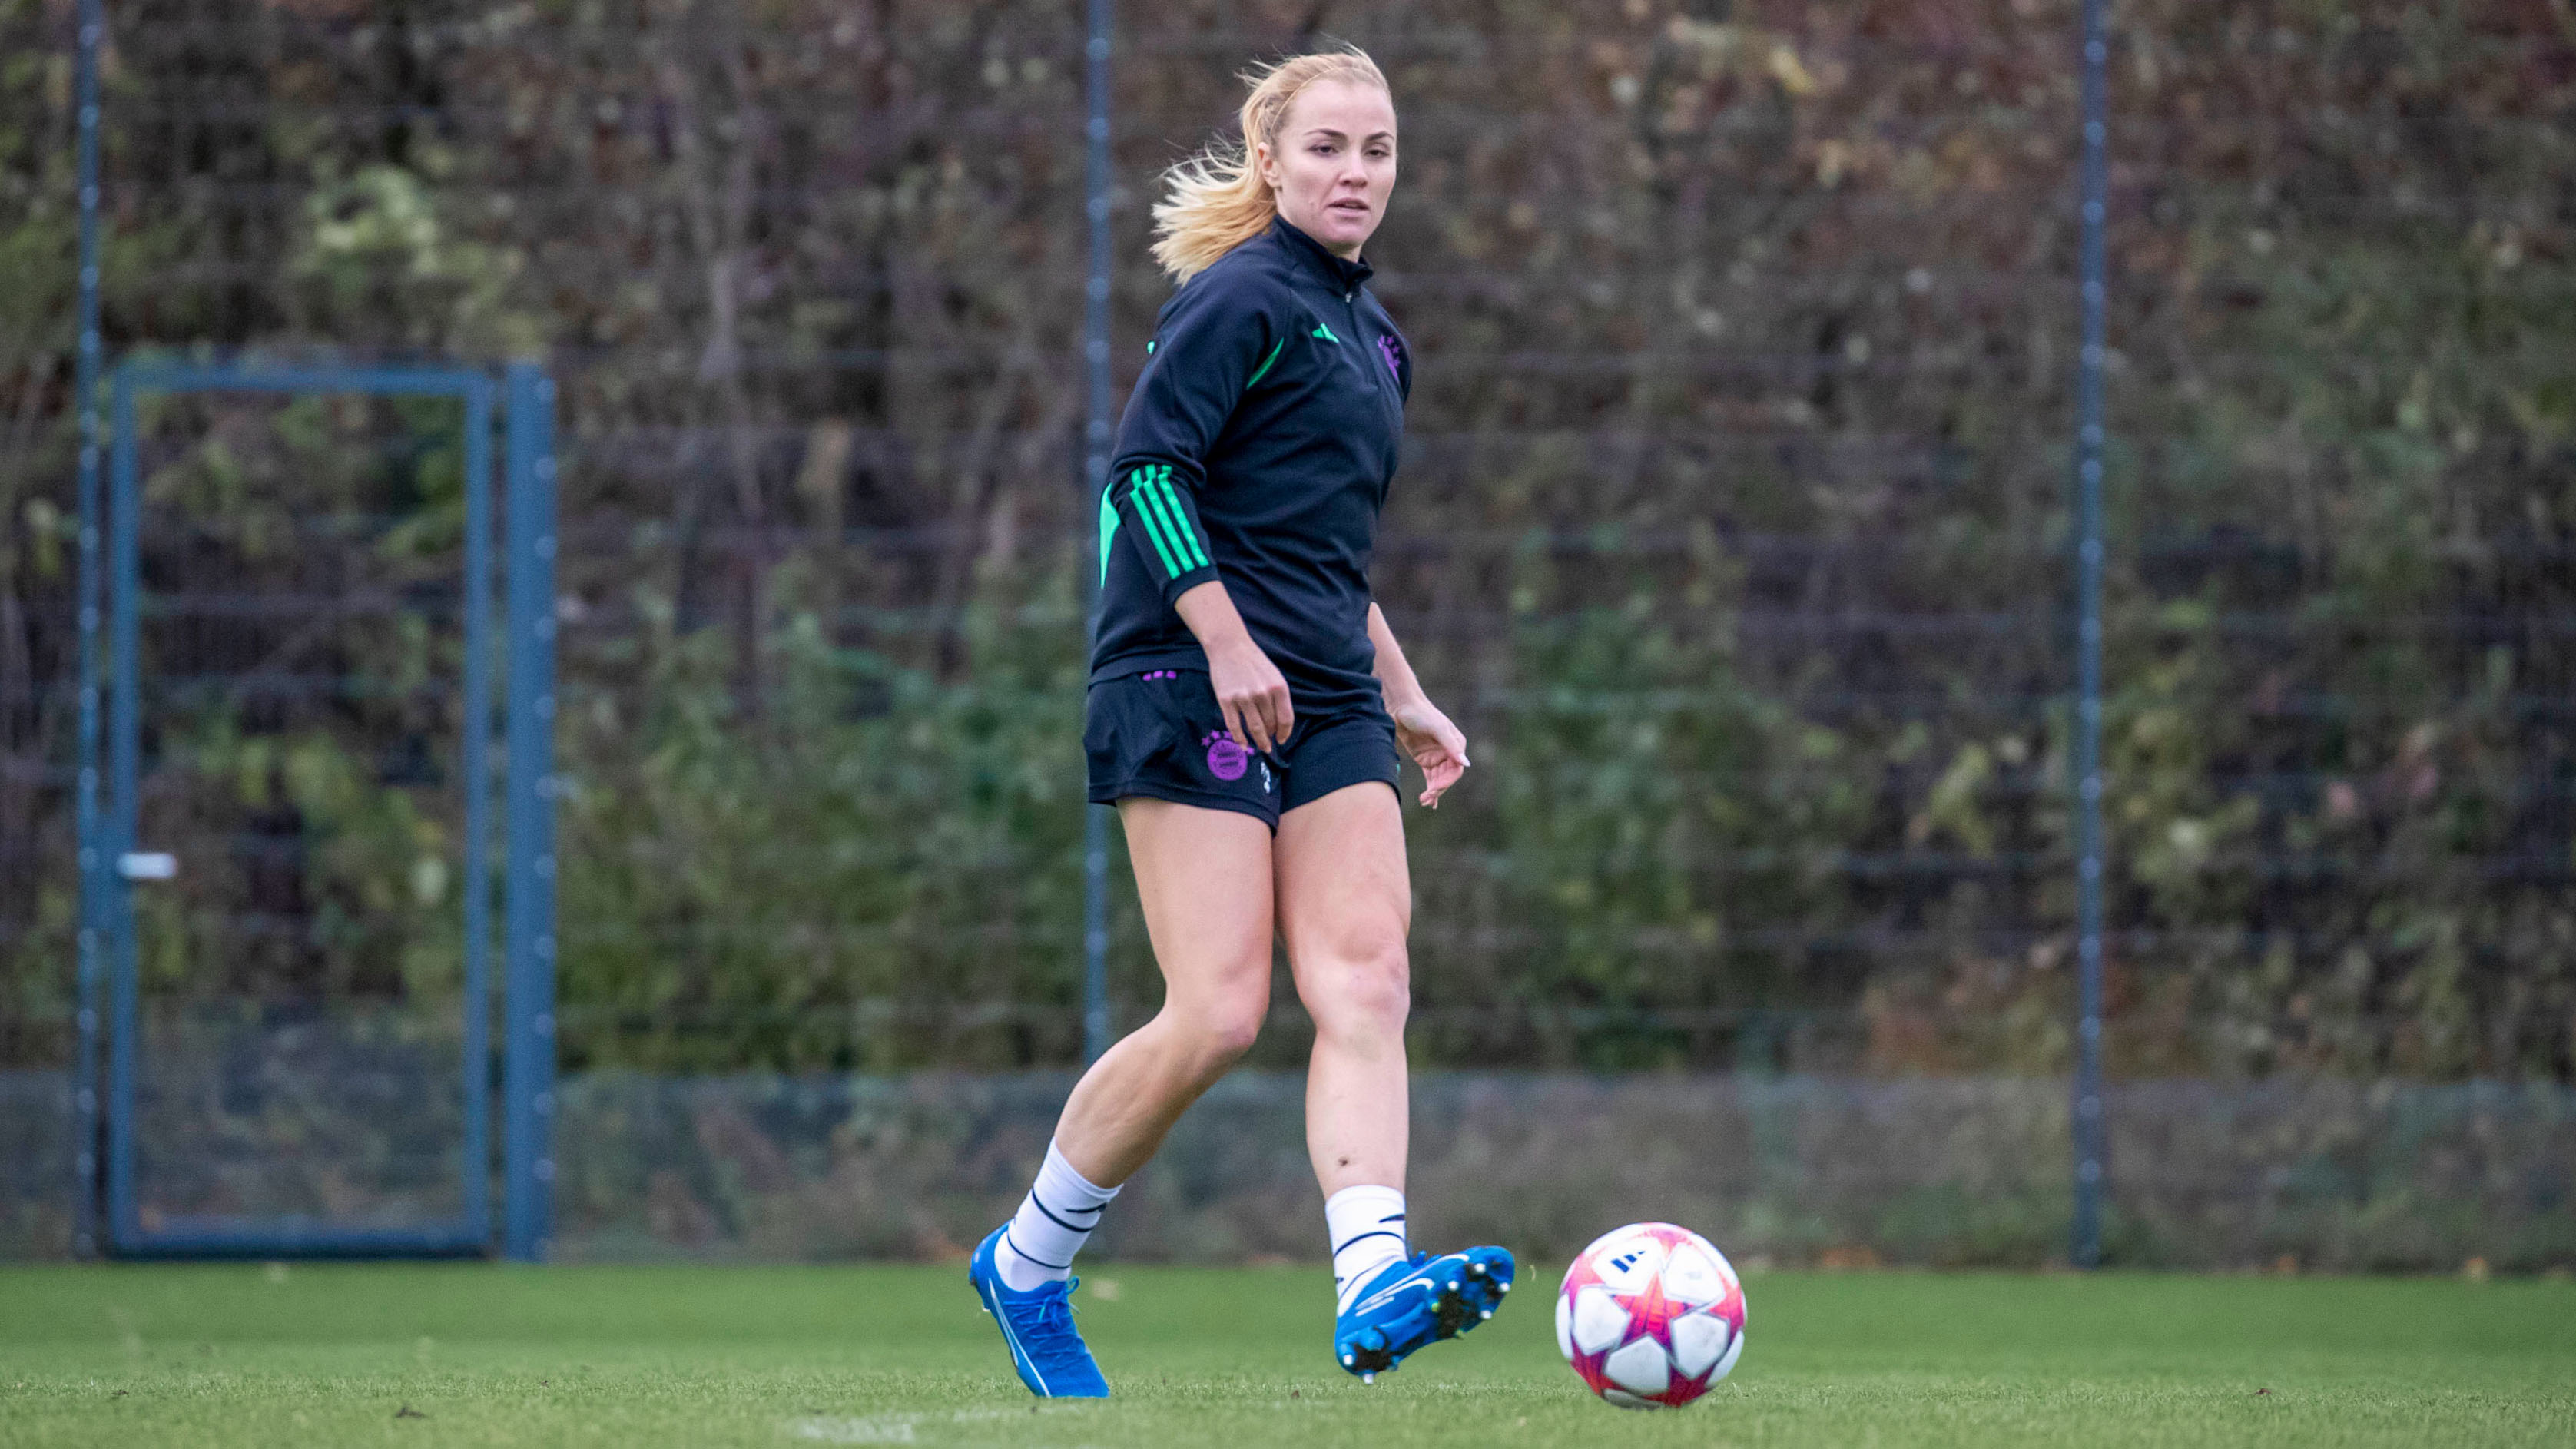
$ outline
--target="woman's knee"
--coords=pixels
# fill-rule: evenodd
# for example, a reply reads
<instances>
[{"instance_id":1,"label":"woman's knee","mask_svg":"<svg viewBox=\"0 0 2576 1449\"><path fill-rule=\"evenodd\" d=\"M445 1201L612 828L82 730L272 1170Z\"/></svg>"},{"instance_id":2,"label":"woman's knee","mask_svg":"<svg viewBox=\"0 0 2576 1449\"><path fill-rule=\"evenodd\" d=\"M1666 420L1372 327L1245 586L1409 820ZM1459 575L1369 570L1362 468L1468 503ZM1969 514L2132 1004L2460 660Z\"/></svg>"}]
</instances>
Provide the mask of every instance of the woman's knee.
<instances>
[{"instance_id":1,"label":"woman's knee","mask_svg":"<svg viewBox=\"0 0 2576 1449\"><path fill-rule=\"evenodd\" d=\"M1306 973L1308 1010L1323 1033L1401 1033L1410 1009L1409 959L1401 939L1389 941L1360 943Z\"/></svg>"},{"instance_id":2,"label":"woman's knee","mask_svg":"<svg viewBox=\"0 0 2576 1449\"><path fill-rule=\"evenodd\" d=\"M1173 1024L1192 1056L1208 1074L1220 1073L1252 1048L1268 1012L1266 981L1259 990L1240 989L1210 994L1186 1003L1172 1003Z\"/></svg>"}]
</instances>

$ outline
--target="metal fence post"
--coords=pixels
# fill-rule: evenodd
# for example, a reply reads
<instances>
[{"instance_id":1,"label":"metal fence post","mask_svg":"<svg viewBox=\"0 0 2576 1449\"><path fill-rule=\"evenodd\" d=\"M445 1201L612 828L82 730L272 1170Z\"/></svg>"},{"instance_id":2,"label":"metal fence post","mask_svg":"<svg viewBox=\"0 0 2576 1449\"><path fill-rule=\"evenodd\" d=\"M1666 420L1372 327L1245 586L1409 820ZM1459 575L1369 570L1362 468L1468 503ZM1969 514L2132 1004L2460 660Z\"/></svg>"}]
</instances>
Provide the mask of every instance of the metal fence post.
<instances>
[{"instance_id":1,"label":"metal fence post","mask_svg":"<svg viewBox=\"0 0 2576 1449\"><path fill-rule=\"evenodd\" d=\"M465 1130L461 1153L465 1235L487 1244L490 1237L490 1162L488 1114L492 1065L489 1047L490 913L490 649L492 506L492 392L488 374L478 371L463 392L465 489L463 719L461 731L465 826L461 855L464 900L462 1060Z\"/></svg>"},{"instance_id":2,"label":"metal fence post","mask_svg":"<svg viewBox=\"0 0 2576 1449\"><path fill-rule=\"evenodd\" d=\"M550 1245L555 1092L555 858L551 748L555 698L555 532L554 383L534 364L519 363L508 369L508 413L506 429L509 669L504 1059L505 1256L516 1261L541 1261Z\"/></svg>"},{"instance_id":3,"label":"metal fence post","mask_svg":"<svg viewBox=\"0 0 2576 1449\"><path fill-rule=\"evenodd\" d=\"M98 54L103 38L103 0L80 0L76 66L79 231L75 402L78 432L79 554L79 650L77 819L80 904L77 943L77 1056L72 1088L74 1188L72 1250L85 1258L99 1252L99 1066L108 856L100 835L101 639L104 581L102 569L101 428L98 401L102 360L99 248L99 140Z\"/></svg>"},{"instance_id":4,"label":"metal fence post","mask_svg":"<svg viewBox=\"0 0 2576 1449\"><path fill-rule=\"evenodd\" d=\"M2079 1018L2072 1109L2075 1174L2070 1256L2079 1268L2100 1264L2106 1127L2102 1079L2102 945L2104 880L2101 749L2102 718L2103 444L2107 99L2106 86L2107 40L2104 0L2086 0L2083 6L2081 220L2080 276L2082 329L2077 396L2075 601L2078 702L2073 761L2077 802Z\"/></svg>"},{"instance_id":5,"label":"metal fence post","mask_svg":"<svg viewBox=\"0 0 2576 1449\"><path fill-rule=\"evenodd\" d=\"M105 968L113 981L108 1050L105 1234L109 1243L129 1234L135 1225L133 1124L139 1012L130 886L112 867L120 855L133 846L127 829L136 816L139 762L139 631L137 589L130 586L138 571L140 495L136 398L129 366L119 369L112 391L114 447L106 569L129 585L112 589L109 623L109 812L95 838Z\"/></svg>"},{"instance_id":6,"label":"metal fence post","mask_svg":"<svg viewBox=\"0 0 2576 1449\"><path fill-rule=\"evenodd\" d=\"M1111 211L1112 163L1109 112L1111 75L1112 0L1088 0L1086 209L1089 223L1089 266L1086 290L1084 357L1087 385L1084 476L1089 496L1105 496L1111 448L1109 325L1112 262ZM1083 845L1084 885L1084 1058L1094 1061L1111 1045L1112 1024L1106 977L1108 941L1108 806L1086 805ZM1094 608L1105 569L1105 557L1084 572ZM1097 551L1107 542L1087 527L1083 530Z\"/></svg>"}]
</instances>

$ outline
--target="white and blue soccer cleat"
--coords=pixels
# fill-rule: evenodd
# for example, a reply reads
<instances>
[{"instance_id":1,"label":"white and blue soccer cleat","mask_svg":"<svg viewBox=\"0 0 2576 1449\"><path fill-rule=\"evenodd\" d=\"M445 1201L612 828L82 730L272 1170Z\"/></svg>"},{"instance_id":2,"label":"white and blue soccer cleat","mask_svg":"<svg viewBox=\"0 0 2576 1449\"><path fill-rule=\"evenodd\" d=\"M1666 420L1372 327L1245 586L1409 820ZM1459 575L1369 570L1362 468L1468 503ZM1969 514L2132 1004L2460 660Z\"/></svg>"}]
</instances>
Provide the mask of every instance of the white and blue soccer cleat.
<instances>
[{"instance_id":1,"label":"white and blue soccer cleat","mask_svg":"<svg viewBox=\"0 0 2576 1449\"><path fill-rule=\"evenodd\" d=\"M982 1240L970 1261L969 1277L985 1307L1000 1328L1019 1376L1032 1393L1042 1398L1108 1398L1108 1385L1074 1324L1070 1296L1079 1279L1058 1280L1026 1292L1012 1290L1002 1279L994 1257L1007 1225Z\"/></svg>"},{"instance_id":2,"label":"white and blue soccer cleat","mask_svg":"<svg viewBox=\"0 0 2576 1449\"><path fill-rule=\"evenodd\" d=\"M1361 1288L1348 1309L1338 1314L1334 1339L1334 1358L1345 1370L1369 1382L1427 1344L1457 1336L1490 1319L1512 1286L1516 1263L1507 1249L1487 1246L1438 1256L1423 1254L1391 1262Z\"/></svg>"}]
</instances>

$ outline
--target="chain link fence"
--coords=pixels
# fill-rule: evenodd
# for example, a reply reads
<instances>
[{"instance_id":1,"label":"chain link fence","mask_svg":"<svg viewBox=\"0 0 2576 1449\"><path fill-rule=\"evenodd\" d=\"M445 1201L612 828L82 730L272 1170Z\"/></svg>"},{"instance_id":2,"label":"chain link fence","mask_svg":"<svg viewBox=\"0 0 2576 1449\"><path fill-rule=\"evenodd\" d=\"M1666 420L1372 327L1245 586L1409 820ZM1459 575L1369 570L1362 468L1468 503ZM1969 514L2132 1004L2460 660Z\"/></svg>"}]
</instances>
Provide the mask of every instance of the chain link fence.
<instances>
[{"instance_id":1,"label":"chain link fence","mask_svg":"<svg viewBox=\"0 0 2576 1449\"><path fill-rule=\"evenodd\" d=\"M1784 1261L1861 1248L1919 1261L2037 1261L2056 1228L1899 1229L1892 1205L2027 1167L2028 1224L2057 1212L2073 1006L2067 485L2075 322L2076 10L2054 0L1812 9L1708 0L1299 10L1208 0L1125 14L1117 43L1115 328L1124 385L1165 290L1143 254L1153 177L1231 116L1241 64L1336 38L1366 45L1396 85L1405 175L1371 260L1421 365L1375 582L1395 628L1479 763L1439 813L1414 816L1416 1060L1469 1097L1526 1073L1652 1073L1627 1087L1544 1077L1534 1114L1701 1102L1712 1173L1750 1132L1813 1187L1671 1186ZM107 325L114 349L374 358L543 356L562 382L562 1043L573 1099L632 1116L810 1088L851 1101L966 1072L1041 1099L1079 1054L1082 170L1079 15L1058 5L217 3L117 5L107 75ZM2115 1259L2409 1266L2567 1261L2533 1222L2564 1209L2567 1078L2576 1067L2576 562L2571 35L2532 6L2197 7L2141 0L2114 13L2107 636L2108 885ZM67 90L50 61L0 75L3 244L28 261L0 351L0 1058L39 1103L69 1058L74 607ZM772 1253L935 1250L935 1237L650 1228L651 1155L588 1203L586 1253L649 1242ZM420 856L365 809L324 814L313 799L286 860L336 861L402 913ZM2468 1133L2482 1120L2517 1145L2390 1198L2376 1169L2303 1167ZM2416 1248L2279 1202L2276 1169L2355 1211L2451 1222ZM1110 979L1123 1025L1159 998L1141 927L1120 889ZM317 962L348 938L312 880L260 927ZM306 974L269 993L278 1011L409 991L398 973ZM1943 1165L1847 1190L1832 1164L1904 1140L1949 1144ZM368 801L400 793L404 732L357 718L358 787ZM69 56L67 10L0 6L10 54ZM1260 1232L1178 1229L1134 1252L1274 1251ZM1283 977L1257 1068L1294 1069L1303 1030ZM291 755L302 735L244 715L242 738ZM1881 1138L1777 1127L1855 1111ZM13 1242L50 1251L37 1191Z\"/></svg>"}]
</instances>

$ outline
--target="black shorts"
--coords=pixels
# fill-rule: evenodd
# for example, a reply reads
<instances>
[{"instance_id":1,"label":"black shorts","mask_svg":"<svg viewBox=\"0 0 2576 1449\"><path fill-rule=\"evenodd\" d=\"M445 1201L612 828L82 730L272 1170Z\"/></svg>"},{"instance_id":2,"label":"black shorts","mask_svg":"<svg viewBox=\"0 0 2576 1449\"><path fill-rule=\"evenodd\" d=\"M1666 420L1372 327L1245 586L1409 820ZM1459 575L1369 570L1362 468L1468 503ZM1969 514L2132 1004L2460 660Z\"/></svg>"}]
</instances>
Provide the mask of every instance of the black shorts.
<instances>
[{"instance_id":1,"label":"black shorts","mask_svg":"<svg viewBox=\"0 0 2576 1449\"><path fill-rule=\"evenodd\" d=\"M1353 784L1379 780L1396 787L1401 763L1392 720L1381 710L1296 719L1287 742L1266 755L1238 747L1229 735L1207 675L1193 671L1155 670L1093 683L1088 690L1084 740L1088 764L1088 799L1103 805L1138 796L1256 815L1275 830L1281 814Z\"/></svg>"}]
</instances>

